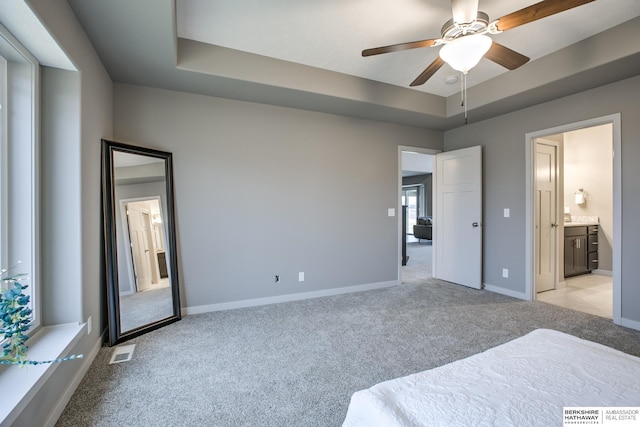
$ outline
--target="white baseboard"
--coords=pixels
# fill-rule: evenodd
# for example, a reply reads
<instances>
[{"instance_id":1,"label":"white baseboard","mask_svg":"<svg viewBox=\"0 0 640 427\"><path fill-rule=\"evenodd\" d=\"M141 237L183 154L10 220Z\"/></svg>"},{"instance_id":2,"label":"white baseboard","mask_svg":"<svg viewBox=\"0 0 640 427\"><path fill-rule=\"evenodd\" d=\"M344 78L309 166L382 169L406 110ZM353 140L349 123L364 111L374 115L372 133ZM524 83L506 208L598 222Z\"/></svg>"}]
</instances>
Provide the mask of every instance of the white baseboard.
<instances>
[{"instance_id":1,"label":"white baseboard","mask_svg":"<svg viewBox=\"0 0 640 427\"><path fill-rule=\"evenodd\" d=\"M631 320L632 319L621 318L620 321L620 325L623 326L637 330L640 330L640 323L639 321Z\"/></svg>"},{"instance_id":2,"label":"white baseboard","mask_svg":"<svg viewBox=\"0 0 640 427\"><path fill-rule=\"evenodd\" d=\"M530 299L528 295L524 292L520 292L507 289L492 285L484 283L483 286L485 290L508 296L519 299L528 301Z\"/></svg>"},{"instance_id":3,"label":"white baseboard","mask_svg":"<svg viewBox=\"0 0 640 427\"><path fill-rule=\"evenodd\" d=\"M396 280L394 281L383 282L361 285L308 292L283 295L278 296L243 300L230 302L190 307L182 307L182 315L190 315L210 312L227 310L287 302L329 296L355 292L365 291L385 288L399 285L400 281Z\"/></svg>"},{"instance_id":4,"label":"white baseboard","mask_svg":"<svg viewBox=\"0 0 640 427\"><path fill-rule=\"evenodd\" d=\"M100 338L96 343L87 357L83 356L82 361L82 365L66 389L49 415L49 417L43 427L54 427L59 418L75 392L81 381L87 372L101 348L104 336L100 336Z\"/></svg>"}]
</instances>

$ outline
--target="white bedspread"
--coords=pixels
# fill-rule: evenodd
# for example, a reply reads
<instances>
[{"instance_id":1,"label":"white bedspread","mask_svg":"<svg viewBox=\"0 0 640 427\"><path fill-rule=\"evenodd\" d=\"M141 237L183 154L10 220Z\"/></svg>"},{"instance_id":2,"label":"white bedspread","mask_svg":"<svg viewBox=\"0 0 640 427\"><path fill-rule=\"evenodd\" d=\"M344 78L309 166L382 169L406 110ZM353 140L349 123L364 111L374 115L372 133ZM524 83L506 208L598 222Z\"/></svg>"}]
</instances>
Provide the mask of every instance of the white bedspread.
<instances>
[{"instance_id":1,"label":"white bedspread","mask_svg":"<svg viewBox=\"0 0 640 427\"><path fill-rule=\"evenodd\" d=\"M366 390L356 392L352 397L343 427L442 426L561 426L563 418L562 410L563 406L640 406L640 359L608 347L553 330L539 329L524 336L476 355L427 371L380 383Z\"/></svg>"}]
</instances>

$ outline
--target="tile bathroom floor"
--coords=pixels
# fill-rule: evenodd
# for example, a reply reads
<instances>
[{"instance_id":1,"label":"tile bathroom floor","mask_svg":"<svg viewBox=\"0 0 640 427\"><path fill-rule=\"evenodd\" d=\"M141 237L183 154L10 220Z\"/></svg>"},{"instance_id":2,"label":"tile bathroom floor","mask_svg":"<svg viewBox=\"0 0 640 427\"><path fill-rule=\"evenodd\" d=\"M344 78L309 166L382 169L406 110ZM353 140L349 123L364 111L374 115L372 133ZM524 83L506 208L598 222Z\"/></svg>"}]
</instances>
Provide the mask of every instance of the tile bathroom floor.
<instances>
[{"instance_id":1,"label":"tile bathroom floor","mask_svg":"<svg viewBox=\"0 0 640 427\"><path fill-rule=\"evenodd\" d=\"M537 300L591 314L607 318L612 318L612 277L603 275L591 274L586 274L578 276L566 278L566 286L555 290L541 292L537 294Z\"/></svg>"}]
</instances>

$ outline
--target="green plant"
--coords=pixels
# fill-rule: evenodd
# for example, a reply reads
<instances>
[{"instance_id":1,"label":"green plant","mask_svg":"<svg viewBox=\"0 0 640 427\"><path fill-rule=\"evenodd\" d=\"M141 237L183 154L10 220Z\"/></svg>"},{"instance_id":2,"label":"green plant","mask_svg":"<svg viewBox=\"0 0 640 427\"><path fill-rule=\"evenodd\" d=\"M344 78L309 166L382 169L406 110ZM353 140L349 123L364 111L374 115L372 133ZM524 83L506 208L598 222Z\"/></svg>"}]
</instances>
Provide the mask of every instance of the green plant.
<instances>
[{"instance_id":1,"label":"green plant","mask_svg":"<svg viewBox=\"0 0 640 427\"><path fill-rule=\"evenodd\" d=\"M29 306L30 297L22 292L29 286L21 282L27 276L23 274L6 274L10 271L4 268L0 271L2 275L0 285L0 342L2 342L2 353L0 357L0 364L34 365L46 363L54 363L79 358L83 355L74 355L58 359L43 361L35 361L27 359L28 346L26 342L28 337L27 333L31 325L33 312Z\"/></svg>"}]
</instances>

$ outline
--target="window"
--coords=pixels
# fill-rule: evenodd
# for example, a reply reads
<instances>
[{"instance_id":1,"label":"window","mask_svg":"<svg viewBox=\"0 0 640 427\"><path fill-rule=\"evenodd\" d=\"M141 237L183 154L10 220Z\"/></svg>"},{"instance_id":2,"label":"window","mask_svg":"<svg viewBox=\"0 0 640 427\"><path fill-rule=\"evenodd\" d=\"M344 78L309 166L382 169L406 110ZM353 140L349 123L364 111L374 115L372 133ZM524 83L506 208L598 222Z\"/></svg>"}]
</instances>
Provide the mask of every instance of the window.
<instances>
[{"instance_id":1,"label":"window","mask_svg":"<svg viewBox=\"0 0 640 427\"><path fill-rule=\"evenodd\" d=\"M14 272L27 274L29 287L24 292L30 295L33 312L33 327L38 327L40 323L40 314L38 297L39 279L37 267L38 261L38 235L39 227L38 204L38 178L37 95L39 64L7 30L0 26L0 264L4 269L16 265Z\"/></svg>"},{"instance_id":2,"label":"window","mask_svg":"<svg viewBox=\"0 0 640 427\"><path fill-rule=\"evenodd\" d=\"M424 208L423 210L424 189L424 185L407 185L402 187L402 205L408 206L407 211L407 223L405 232L408 234L413 234L413 227L417 222L417 217L423 216Z\"/></svg>"},{"instance_id":3,"label":"window","mask_svg":"<svg viewBox=\"0 0 640 427\"><path fill-rule=\"evenodd\" d=\"M6 200L7 192L6 183L7 185L7 178L6 174L7 168L6 161L8 152L6 142L8 137L7 132L7 62L4 56L0 56L0 265L2 269L6 267L7 242L5 238L7 234L7 206L8 204Z\"/></svg>"}]
</instances>

